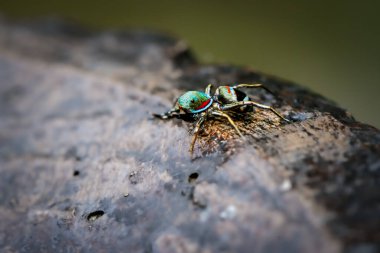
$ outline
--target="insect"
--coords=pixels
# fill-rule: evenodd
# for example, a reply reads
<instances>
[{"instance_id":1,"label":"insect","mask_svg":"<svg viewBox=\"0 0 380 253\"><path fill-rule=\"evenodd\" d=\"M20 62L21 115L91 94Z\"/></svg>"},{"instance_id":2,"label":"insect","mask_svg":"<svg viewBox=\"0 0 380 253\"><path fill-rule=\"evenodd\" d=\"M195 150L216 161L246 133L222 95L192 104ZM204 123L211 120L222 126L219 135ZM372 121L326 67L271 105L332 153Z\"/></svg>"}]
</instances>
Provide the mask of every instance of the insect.
<instances>
[{"instance_id":1,"label":"insect","mask_svg":"<svg viewBox=\"0 0 380 253\"><path fill-rule=\"evenodd\" d=\"M188 91L179 97L173 107L168 112L161 114L153 114L153 116L162 119L189 117L196 121L189 152L193 153L195 143L197 139L199 130L207 119L211 117L221 117L225 118L242 138L245 138L233 120L227 113L228 111L243 112L245 111L241 109L251 106L272 111L273 113L286 122L291 122L285 118L272 107L252 101L250 99L247 94L238 89L243 88L261 88L272 94L272 92L261 84L238 84L234 86L221 86L217 87L213 96L211 94L212 84L209 84L206 88L204 92L200 91Z\"/></svg>"}]
</instances>

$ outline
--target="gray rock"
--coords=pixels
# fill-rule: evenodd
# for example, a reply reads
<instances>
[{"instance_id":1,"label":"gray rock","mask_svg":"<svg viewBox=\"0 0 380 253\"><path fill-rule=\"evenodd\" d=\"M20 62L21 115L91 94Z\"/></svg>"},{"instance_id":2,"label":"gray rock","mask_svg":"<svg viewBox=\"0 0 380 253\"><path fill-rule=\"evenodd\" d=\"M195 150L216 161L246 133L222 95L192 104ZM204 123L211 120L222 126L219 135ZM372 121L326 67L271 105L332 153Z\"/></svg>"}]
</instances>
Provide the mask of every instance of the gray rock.
<instances>
[{"instance_id":1,"label":"gray rock","mask_svg":"<svg viewBox=\"0 0 380 253\"><path fill-rule=\"evenodd\" d=\"M320 252L378 252L380 248L380 131L356 121L351 115L332 102L295 84L247 69L226 65L199 66L183 41L158 33L138 30L93 32L53 20L33 23L17 23L1 19L0 24L0 204L0 252ZM213 119L207 121L196 146L194 160L189 153L192 124L178 119L164 122L152 119L151 113L165 112L184 90L203 89L207 83L226 84L261 82L275 92L277 97L256 89L247 91L253 99L274 107L295 122L285 125L269 112L256 110L237 119L237 123L248 139L241 141L226 122Z\"/></svg>"}]
</instances>

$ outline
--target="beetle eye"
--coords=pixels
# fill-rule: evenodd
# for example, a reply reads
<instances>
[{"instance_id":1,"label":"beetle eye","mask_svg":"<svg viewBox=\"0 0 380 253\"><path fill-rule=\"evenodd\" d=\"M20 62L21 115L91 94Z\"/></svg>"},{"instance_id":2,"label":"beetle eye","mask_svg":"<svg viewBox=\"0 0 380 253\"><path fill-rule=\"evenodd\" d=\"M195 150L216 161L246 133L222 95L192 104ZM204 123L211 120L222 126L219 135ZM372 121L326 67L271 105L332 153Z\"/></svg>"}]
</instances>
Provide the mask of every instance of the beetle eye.
<instances>
[{"instance_id":1,"label":"beetle eye","mask_svg":"<svg viewBox=\"0 0 380 253\"><path fill-rule=\"evenodd\" d=\"M193 99L192 98L191 103L195 103L195 100Z\"/></svg>"}]
</instances>

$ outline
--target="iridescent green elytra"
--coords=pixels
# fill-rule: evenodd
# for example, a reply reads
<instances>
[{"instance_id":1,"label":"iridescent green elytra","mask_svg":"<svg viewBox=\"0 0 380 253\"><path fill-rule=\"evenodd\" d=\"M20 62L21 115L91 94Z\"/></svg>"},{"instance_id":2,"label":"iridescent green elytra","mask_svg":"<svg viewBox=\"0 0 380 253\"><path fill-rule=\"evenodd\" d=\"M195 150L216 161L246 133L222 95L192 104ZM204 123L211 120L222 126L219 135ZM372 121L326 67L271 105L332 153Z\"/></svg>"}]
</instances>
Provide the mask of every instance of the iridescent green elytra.
<instances>
[{"instance_id":1,"label":"iridescent green elytra","mask_svg":"<svg viewBox=\"0 0 380 253\"><path fill-rule=\"evenodd\" d=\"M267 109L271 111L284 121L291 122L285 118L273 108L269 106L252 101L249 98L246 94L238 89L243 87L252 88L262 88L270 92L270 91L261 84L240 84L233 86L219 86L212 97L211 92L212 85L210 84L206 87L205 92L197 91L189 91L180 96L177 100L173 108L163 114L152 114L156 117L163 119L167 119L175 117L179 118L184 115L191 115L196 122L193 138L190 147L190 152L193 153L194 147L198 134L200 128L208 117L225 117L241 137L243 136L239 129L229 115L225 111L235 110L242 107L253 106L263 109Z\"/></svg>"}]
</instances>

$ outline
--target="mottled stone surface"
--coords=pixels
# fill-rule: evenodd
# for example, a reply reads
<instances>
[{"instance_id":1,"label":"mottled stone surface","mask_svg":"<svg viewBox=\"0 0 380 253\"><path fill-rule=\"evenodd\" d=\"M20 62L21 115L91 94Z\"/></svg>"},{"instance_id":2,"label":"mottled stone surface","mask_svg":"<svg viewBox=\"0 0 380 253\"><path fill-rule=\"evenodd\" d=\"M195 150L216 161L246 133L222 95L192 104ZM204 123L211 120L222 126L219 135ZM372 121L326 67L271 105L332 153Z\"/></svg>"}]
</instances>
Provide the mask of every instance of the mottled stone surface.
<instances>
[{"instance_id":1,"label":"mottled stone surface","mask_svg":"<svg viewBox=\"0 0 380 253\"><path fill-rule=\"evenodd\" d=\"M372 127L355 121L352 116L329 100L293 84L252 70L230 66L204 66L197 64L184 42L158 33L143 31L92 32L51 20L38 23L15 23L2 19L0 26L0 252L274 252L379 252L380 244L380 131ZM151 112L164 112L184 90L203 89L207 83L225 84L262 82L278 95L274 96L258 89L247 91L254 100L273 106L295 122L283 125L269 112L257 110L235 118L248 140L241 141L225 120L212 120L206 122L195 151L195 159L191 159L188 149L190 144L192 124L177 119L165 122L152 119Z\"/></svg>"}]
</instances>

